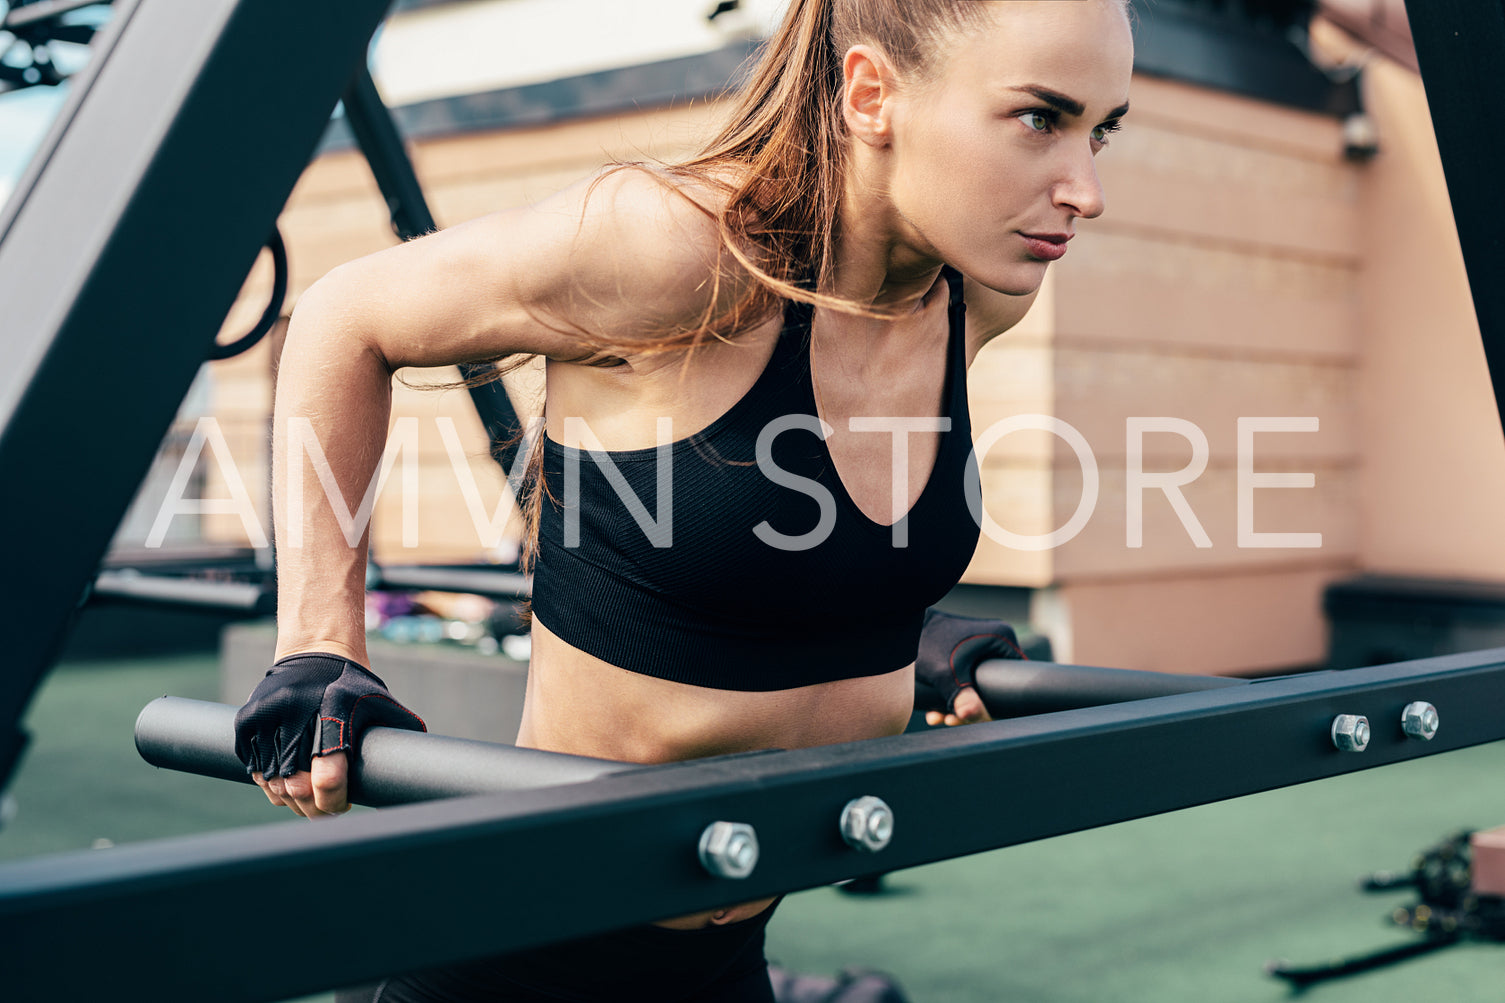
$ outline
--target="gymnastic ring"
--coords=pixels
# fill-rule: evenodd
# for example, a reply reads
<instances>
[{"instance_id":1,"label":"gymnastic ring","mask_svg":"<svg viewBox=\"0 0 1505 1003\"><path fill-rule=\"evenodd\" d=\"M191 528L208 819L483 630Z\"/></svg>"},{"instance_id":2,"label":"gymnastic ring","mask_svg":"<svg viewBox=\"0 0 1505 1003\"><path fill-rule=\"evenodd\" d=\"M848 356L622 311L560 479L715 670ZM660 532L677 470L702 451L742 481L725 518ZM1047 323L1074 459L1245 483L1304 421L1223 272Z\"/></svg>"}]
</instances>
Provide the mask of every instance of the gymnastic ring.
<instances>
[{"instance_id":1,"label":"gymnastic ring","mask_svg":"<svg viewBox=\"0 0 1505 1003\"><path fill-rule=\"evenodd\" d=\"M216 361L227 359L243 353L258 343L272 328L280 318L287 292L289 276L287 252L280 230L274 226L272 233L264 247L271 252L274 271L274 285L270 299L258 322L247 334L228 343L215 343L210 350L209 359Z\"/></svg>"}]
</instances>

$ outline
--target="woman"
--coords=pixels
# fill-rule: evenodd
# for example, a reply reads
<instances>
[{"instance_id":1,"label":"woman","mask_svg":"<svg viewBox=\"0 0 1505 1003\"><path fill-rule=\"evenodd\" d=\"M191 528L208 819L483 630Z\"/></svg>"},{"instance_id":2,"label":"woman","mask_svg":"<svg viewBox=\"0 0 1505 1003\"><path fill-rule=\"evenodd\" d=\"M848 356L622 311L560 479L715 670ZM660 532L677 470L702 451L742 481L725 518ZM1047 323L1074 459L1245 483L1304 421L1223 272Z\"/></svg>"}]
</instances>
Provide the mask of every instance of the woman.
<instances>
[{"instance_id":1,"label":"woman","mask_svg":"<svg viewBox=\"0 0 1505 1003\"><path fill-rule=\"evenodd\" d=\"M1020 319L1080 219L1104 210L1093 161L1126 111L1133 50L1125 0L794 0L728 126L698 161L672 168L616 168L527 209L498 213L340 267L303 295L282 355L275 423L309 419L348 498L365 487L382 449L392 373L403 366L437 366L534 354L547 357L546 438L539 455L533 648L519 745L621 760L659 762L769 747L798 747L899 733L910 715L924 610L961 576L978 538L963 497L969 438L964 369L981 347ZM271 802L311 817L345 810L345 751L363 724L421 727L364 669L363 546L349 547L311 477L300 499L279 495L279 661L242 713L239 749ZM770 999L760 943L772 900L759 900L559 948L386 984L380 999ZM986 712L963 676L931 723L982 720ZM302 505L302 547L288 540L292 505Z\"/></svg>"}]
</instances>

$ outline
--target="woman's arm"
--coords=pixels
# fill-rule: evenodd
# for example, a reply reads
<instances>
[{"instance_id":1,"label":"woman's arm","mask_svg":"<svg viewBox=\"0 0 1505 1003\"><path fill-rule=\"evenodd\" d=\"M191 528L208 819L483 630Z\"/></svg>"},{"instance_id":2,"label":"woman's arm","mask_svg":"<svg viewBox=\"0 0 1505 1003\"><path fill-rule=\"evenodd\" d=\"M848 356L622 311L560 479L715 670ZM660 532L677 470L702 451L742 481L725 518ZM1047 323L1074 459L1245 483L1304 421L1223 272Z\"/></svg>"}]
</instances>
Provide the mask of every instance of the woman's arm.
<instances>
[{"instance_id":1,"label":"woman's arm","mask_svg":"<svg viewBox=\"0 0 1505 1003\"><path fill-rule=\"evenodd\" d=\"M641 172L628 170L605 176L588 197L585 182L535 206L494 214L340 266L304 293L293 316L280 363L274 417L274 492L279 564L279 656L322 649L364 662L363 590L367 535L347 542L322 483L305 458L298 497L288 496L288 459L296 436L315 437L349 510L358 507L378 466L389 424L391 376L398 368L444 366L527 352L565 361L586 354L576 330L632 338L697 319L708 306L715 233L712 223L690 204Z\"/></svg>"},{"instance_id":2,"label":"woman's arm","mask_svg":"<svg viewBox=\"0 0 1505 1003\"><path fill-rule=\"evenodd\" d=\"M292 319L280 362L274 416L274 510L278 558L278 659L303 652L326 652L365 665L364 584L369 521L349 540L335 509L342 501L347 513L358 511L378 468L389 426L392 374L404 366L443 366L527 352L565 361L587 354L578 331L633 337L696 320L709 305L716 236L713 221L654 179L631 169L607 175L590 193L585 182L532 207L498 213L368 256L335 269L304 294ZM263 783L270 799L307 815L344 809L343 756L316 757L312 789L306 773ZM332 501L315 464L321 452L341 498Z\"/></svg>"}]
</instances>

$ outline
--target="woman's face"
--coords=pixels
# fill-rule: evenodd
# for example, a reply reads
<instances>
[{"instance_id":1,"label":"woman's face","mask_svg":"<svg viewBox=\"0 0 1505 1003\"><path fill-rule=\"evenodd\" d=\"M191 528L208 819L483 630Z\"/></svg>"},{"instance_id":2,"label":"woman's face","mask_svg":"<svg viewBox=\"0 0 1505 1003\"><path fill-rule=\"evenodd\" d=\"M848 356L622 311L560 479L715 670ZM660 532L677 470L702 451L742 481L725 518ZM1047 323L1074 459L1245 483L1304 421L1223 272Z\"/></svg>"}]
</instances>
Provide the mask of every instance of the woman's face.
<instances>
[{"instance_id":1,"label":"woman's face","mask_svg":"<svg viewBox=\"0 0 1505 1003\"><path fill-rule=\"evenodd\" d=\"M901 86L893 98L888 186L898 220L899 240L923 256L939 258L991 289L1017 295L1037 289L1049 262L1064 253L1077 218L1099 216L1105 205L1094 162L1126 110L1134 50L1128 21L1118 0L1012 0L988 4L994 11L983 27L954 36L933 79Z\"/></svg>"}]
</instances>

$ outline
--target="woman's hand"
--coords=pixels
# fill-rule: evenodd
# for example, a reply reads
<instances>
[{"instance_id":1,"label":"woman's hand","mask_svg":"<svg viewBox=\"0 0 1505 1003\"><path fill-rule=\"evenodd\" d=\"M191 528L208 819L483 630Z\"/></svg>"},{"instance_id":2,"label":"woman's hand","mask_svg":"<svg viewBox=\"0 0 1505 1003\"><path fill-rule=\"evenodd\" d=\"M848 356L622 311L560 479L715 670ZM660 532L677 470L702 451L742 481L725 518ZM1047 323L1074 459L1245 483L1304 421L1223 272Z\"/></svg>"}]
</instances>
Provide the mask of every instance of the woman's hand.
<instances>
[{"instance_id":1,"label":"woman's hand","mask_svg":"<svg viewBox=\"0 0 1505 1003\"><path fill-rule=\"evenodd\" d=\"M1011 627L1002 621L961 616L932 608L925 613L915 666L917 705L926 711L926 721L930 726L968 724L992 720L976 688L974 675L977 665L991 659L1024 659L1023 652Z\"/></svg>"},{"instance_id":2,"label":"woman's hand","mask_svg":"<svg viewBox=\"0 0 1505 1003\"><path fill-rule=\"evenodd\" d=\"M344 752L337 752L312 759L310 771L298 772L291 776L266 778L259 772L251 773L253 781L263 790L271 804L290 808L296 814L310 818L344 813L351 807L347 798L348 759Z\"/></svg>"},{"instance_id":3,"label":"woman's hand","mask_svg":"<svg viewBox=\"0 0 1505 1003\"><path fill-rule=\"evenodd\" d=\"M235 753L272 803L309 818L348 810L348 752L354 751L362 733L372 726L426 731L421 719L394 699L376 674L343 655L320 652L304 652L279 659L235 716Z\"/></svg>"}]
</instances>

